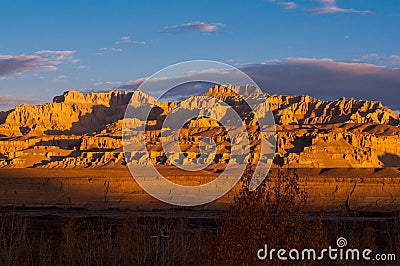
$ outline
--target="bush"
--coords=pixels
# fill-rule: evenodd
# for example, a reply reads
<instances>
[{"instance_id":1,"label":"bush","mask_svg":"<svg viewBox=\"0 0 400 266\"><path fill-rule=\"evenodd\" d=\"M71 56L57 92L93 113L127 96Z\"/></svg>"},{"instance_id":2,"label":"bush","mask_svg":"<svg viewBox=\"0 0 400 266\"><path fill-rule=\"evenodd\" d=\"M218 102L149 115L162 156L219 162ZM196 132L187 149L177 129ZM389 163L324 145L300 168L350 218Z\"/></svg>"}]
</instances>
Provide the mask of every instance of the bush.
<instances>
[{"instance_id":1,"label":"bush","mask_svg":"<svg viewBox=\"0 0 400 266\"><path fill-rule=\"evenodd\" d=\"M251 173L248 171L243 181L243 186L231 207L229 213L223 218L217 235L213 240L213 247L210 253L208 263L212 265L253 265L261 262L257 257L257 251L266 244L271 248L297 249L308 248L320 249L326 244L321 220L321 216L310 223L303 214L304 207L307 199L307 194L304 187L299 184L299 178L297 174L290 176L279 169L277 177L267 177L261 185L254 191L248 191ZM266 260L265 264L279 265L282 261L275 260L271 262Z\"/></svg>"}]
</instances>

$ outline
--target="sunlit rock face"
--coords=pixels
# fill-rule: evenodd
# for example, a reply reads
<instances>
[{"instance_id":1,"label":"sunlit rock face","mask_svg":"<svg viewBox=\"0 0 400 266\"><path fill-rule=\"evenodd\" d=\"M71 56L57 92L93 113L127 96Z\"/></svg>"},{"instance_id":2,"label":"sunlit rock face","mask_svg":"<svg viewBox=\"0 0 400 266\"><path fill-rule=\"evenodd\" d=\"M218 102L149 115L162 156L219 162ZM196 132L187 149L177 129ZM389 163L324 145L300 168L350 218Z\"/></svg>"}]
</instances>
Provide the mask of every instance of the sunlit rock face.
<instances>
[{"instance_id":1,"label":"sunlit rock face","mask_svg":"<svg viewBox=\"0 0 400 266\"><path fill-rule=\"evenodd\" d=\"M136 114L128 122L133 126L147 125L146 143L152 162L159 165L171 165L171 161L166 159L161 143L160 129L166 116L172 112L179 102L161 103L140 91L128 92L114 91L84 94L77 91L67 91L63 95L54 97L54 102L35 106L20 105L11 110L0 112L0 167L20 168L33 167L63 168L68 167L125 167L122 145L122 132L124 113L129 103ZM334 101L322 101L309 96L286 96L265 94L266 98L276 122L277 136L277 145L275 163L296 167L317 167L321 168L350 167L400 167L400 116L378 102L342 98ZM201 140L205 137L211 138L215 141L216 156L201 159L207 162L212 162L216 165L225 164L230 160L231 146L230 139L223 127L212 119L203 117L189 121L180 133L180 147L184 153L184 158L174 158L170 160L191 160L198 158L202 147ZM231 86L214 86L204 95L222 100L234 108L246 123L246 127L250 135L250 149L255 151L259 150L259 140L253 136L257 134L257 124L253 115L240 96L232 92ZM190 98L183 100L186 109L200 108L207 109L203 102ZM268 104L259 106L259 115L268 110ZM153 109L147 121L142 117L151 106ZM129 154L133 159L144 160L142 154ZM220 107L217 115L223 117L227 109ZM258 156L252 155L248 160L255 164ZM248 88L244 87L241 92L245 95Z\"/></svg>"}]
</instances>

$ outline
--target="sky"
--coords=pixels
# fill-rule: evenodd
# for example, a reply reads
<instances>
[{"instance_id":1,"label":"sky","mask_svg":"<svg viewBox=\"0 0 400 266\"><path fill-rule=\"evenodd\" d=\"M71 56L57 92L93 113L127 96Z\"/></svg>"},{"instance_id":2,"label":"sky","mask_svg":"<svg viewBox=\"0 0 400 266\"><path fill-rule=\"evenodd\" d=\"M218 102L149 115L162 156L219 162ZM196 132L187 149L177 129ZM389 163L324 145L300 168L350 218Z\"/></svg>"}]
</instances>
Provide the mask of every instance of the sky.
<instances>
[{"instance_id":1,"label":"sky","mask_svg":"<svg viewBox=\"0 0 400 266\"><path fill-rule=\"evenodd\" d=\"M350 98L382 101L384 105L395 110L400 110L400 33L400 0L302 0L282 1L278 0L214 1L36 1L1 0L0 5L0 110L7 110L20 103L37 104L51 101L53 97L71 89L83 91L98 91L135 86L155 72L172 64L188 60L213 60L223 62L239 68L249 75L268 93L274 93L294 95L306 94L326 100L344 97Z\"/></svg>"}]
</instances>

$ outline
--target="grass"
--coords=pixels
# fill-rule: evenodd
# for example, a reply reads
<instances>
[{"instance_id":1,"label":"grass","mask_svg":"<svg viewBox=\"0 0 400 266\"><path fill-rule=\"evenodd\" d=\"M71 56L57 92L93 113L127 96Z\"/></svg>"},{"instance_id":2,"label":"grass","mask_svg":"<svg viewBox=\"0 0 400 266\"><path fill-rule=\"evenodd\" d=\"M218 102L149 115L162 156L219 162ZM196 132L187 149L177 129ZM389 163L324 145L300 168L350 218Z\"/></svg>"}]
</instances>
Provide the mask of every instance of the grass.
<instances>
[{"instance_id":1,"label":"grass","mask_svg":"<svg viewBox=\"0 0 400 266\"><path fill-rule=\"evenodd\" d=\"M197 265L203 261L205 250L203 238L206 233L200 228L193 228L187 224L187 219L162 220L156 219L152 221L146 220L144 224L140 224L136 215L122 220L105 220L101 218L85 219L61 219L58 225L50 231L43 226L39 231L35 228L29 228L29 224L26 219L16 215L0 216L0 251L1 265ZM164 231L164 235L169 237L160 238L160 231Z\"/></svg>"}]
</instances>

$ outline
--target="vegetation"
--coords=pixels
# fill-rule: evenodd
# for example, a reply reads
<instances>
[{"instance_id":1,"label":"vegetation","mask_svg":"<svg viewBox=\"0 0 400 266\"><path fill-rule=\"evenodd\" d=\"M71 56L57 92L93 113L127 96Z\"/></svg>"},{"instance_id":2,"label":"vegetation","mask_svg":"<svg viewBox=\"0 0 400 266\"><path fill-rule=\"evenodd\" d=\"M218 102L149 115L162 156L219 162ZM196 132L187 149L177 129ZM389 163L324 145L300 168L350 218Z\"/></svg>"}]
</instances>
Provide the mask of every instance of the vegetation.
<instances>
[{"instance_id":1,"label":"vegetation","mask_svg":"<svg viewBox=\"0 0 400 266\"><path fill-rule=\"evenodd\" d=\"M258 250L264 247L265 242L271 247L290 249L293 248L299 249L313 247L317 249L325 247L326 241L320 215L315 221L309 222L304 215L303 211L307 198L307 194L304 187L299 184L297 173L292 176L285 175L283 171L279 171L278 176L274 181L270 177L264 181L258 189L253 192L248 190L249 179L244 180L244 185L235 200L228 215L224 217L218 232L218 236L214 240L214 246L209 263L213 264L236 265L252 265L260 263L256 255ZM279 261L274 261L273 264L277 265Z\"/></svg>"},{"instance_id":2,"label":"vegetation","mask_svg":"<svg viewBox=\"0 0 400 266\"><path fill-rule=\"evenodd\" d=\"M254 265L262 263L257 258L257 251L266 244L272 248L296 249L313 248L317 250L335 244L338 237L346 237L350 247L369 248L377 252L385 252L396 253L400 248L400 215L394 212L390 220L357 221L357 214L345 212L339 215L347 219L327 219L322 213L315 216L303 211L308 197L304 185L299 184L297 175L287 175L280 171L277 178L268 177L256 191L252 192L248 190L249 179L244 178L243 186L227 214L223 215L218 221L194 221L187 218L167 218L139 217L134 214L124 219L92 217L80 218L60 218L54 225L39 224L34 218L24 218L2 210L0 217L0 255L1 265ZM264 260L265 264L279 265L282 261ZM313 261L302 261L308 266Z\"/></svg>"},{"instance_id":3,"label":"vegetation","mask_svg":"<svg viewBox=\"0 0 400 266\"><path fill-rule=\"evenodd\" d=\"M1 265L196 265L202 262L204 257L204 242L201 238L204 234L200 228L192 229L183 218L165 223L156 219L152 221L147 221L147 225L139 225L138 218L134 216L123 221L104 221L100 218L93 220L63 219L55 232L48 232L45 227L39 232L33 232L28 228L26 220L16 215L0 216L0 255ZM160 229L166 230L165 237L161 239Z\"/></svg>"}]
</instances>

